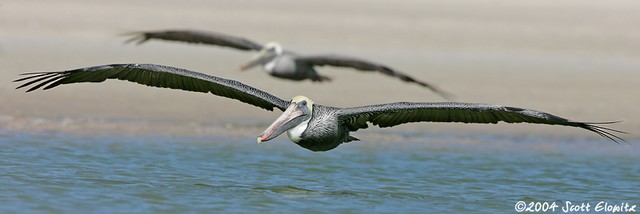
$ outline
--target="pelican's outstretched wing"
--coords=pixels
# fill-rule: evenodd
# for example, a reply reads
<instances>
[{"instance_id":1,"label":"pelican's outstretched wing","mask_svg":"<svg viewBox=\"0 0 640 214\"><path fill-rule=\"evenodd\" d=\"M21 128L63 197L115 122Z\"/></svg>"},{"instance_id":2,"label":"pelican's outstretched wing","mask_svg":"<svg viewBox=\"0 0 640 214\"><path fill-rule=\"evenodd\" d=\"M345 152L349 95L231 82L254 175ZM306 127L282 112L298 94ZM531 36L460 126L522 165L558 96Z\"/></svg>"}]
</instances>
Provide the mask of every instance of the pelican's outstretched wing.
<instances>
[{"instance_id":1,"label":"pelican's outstretched wing","mask_svg":"<svg viewBox=\"0 0 640 214\"><path fill-rule=\"evenodd\" d=\"M326 66L324 65L343 67L348 67L363 71L376 71L380 72L389 76L396 77L402 80L407 82L414 83L427 88L441 96L447 99L453 98L453 95L442 90L438 88L433 85L416 79L403 73L394 70L384 65L379 64L355 58L333 55L322 55L318 56L302 56L296 57L296 61L316 66Z\"/></svg>"},{"instance_id":2,"label":"pelican's outstretched wing","mask_svg":"<svg viewBox=\"0 0 640 214\"><path fill-rule=\"evenodd\" d=\"M594 123L576 122L547 113L531 110L513 107L507 107L496 105L452 102L430 103L416 103L402 102L400 103L393 103L341 109L339 113L341 121L347 125L351 131L363 128L367 128L367 121L380 127L389 127L405 123L416 122L451 122L474 123L497 123L501 121L509 123L531 123L570 126L583 128L596 133L615 142L625 141L610 132L625 133L624 132L596 125L598 124L607 124L616 122Z\"/></svg>"},{"instance_id":3,"label":"pelican's outstretched wing","mask_svg":"<svg viewBox=\"0 0 640 214\"><path fill-rule=\"evenodd\" d=\"M85 82L102 82L108 79L117 79L130 81L149 86L184 90L198 92L209 93L233 99L272 111L274 107L284 111L289 103L288 102L270 94L237 81L221 78L183 69L168 66L149 64L114 64L108 65L96 66L64 71L50 72L42 72L24 73L25 77L13 81L18 82L27 81L16 88L20 88L36 84L27 90L27 92L42 88L46 90L63 84L67 84Z\"/></svg>"},{"instance_id":4,"label":"pelican's outstretched wing","mask_svg":"<svg viewBox=\"0 0 640 214\"><path fill-rule=\"evenodd\" d=\"M150 39L156 39L191 43L215 45L234 48L241 50L258 50L262 49L262 45L244 38L212 32L197 31L189 30L167 30L165 31L145 31L128 33L124 35L133 36L133 37L125 41L125 43L134 42L134 41L138 44L143 43Z\"/></svg>"}]
</instances>

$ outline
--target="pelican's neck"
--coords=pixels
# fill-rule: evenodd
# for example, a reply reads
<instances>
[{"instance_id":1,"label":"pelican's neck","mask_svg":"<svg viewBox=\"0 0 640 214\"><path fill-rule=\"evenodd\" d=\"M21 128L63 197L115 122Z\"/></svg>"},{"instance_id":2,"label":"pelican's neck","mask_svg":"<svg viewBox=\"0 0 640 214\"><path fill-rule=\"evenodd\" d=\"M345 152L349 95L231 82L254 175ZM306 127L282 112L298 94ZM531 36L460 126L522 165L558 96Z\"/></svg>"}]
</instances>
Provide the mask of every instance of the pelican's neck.
<instances>
[{"instance_id":1,"label":"pelican's neck","mask_svg":"<svg viewBox=\"0 0 640 214\"><path fill-rule=\"evenodd\" d=\"M297 96L293 98L292 98L291 102L293 103L306 102L306 109L308 110L309 118L305 120L293 128L289 129L287 132L287 134L289 138L292 142L297 143L302 139L302 135L308 127L310 120L314 117L313 112L314 114L313 105L313 101L308 98L304 96Z\"/></svg>"},{"instance_id":2,"label":"pelican's neck","mask_svg":"<svg viewBox=\"0 0 640 214\"><path fill-rule=\"evenodd\" d=\"M287 135L290 140L295 143L299 142L301 140L302 136L301 136L303 132L307 129L310 119L311 121L311 116L310 118L304 121L298 125L291 129L287 131Z\"/></svg>"},{"instance_id":3,"label":"pelican's neck","mask_svg":"<svg viewBox=\"0 0 640 214\"><path fill-rule=\"evenodd\" d=\"M276 56L276 58L275 58L263 65L264 70L269 71L267 72L272 72L274 69L277 63Z\"/></svg>"}]
</instances>

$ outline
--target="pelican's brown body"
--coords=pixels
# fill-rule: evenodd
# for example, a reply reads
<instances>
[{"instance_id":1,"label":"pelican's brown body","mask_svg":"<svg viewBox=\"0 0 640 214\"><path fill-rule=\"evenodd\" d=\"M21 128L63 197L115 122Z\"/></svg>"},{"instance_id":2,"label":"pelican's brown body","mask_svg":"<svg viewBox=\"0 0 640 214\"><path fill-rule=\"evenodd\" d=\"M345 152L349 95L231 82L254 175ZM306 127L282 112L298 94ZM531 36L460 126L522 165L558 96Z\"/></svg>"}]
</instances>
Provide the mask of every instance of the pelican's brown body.
<instances>
[{"instance_id":1,"label":"pelican's brown body","mask_svg":"<svg viewBox=\"0 0 640 214\"><path fill-rule=\"evenodd\" d=\"M350 130L347 127L338 117L338 108L323 106L314 104L312 117L308 125L308 127L302 134L299 141L293 143L312 151L327 151L338 147L340 144L356 140L358 139L349 135Z\"/></svg>"}]
</instances>

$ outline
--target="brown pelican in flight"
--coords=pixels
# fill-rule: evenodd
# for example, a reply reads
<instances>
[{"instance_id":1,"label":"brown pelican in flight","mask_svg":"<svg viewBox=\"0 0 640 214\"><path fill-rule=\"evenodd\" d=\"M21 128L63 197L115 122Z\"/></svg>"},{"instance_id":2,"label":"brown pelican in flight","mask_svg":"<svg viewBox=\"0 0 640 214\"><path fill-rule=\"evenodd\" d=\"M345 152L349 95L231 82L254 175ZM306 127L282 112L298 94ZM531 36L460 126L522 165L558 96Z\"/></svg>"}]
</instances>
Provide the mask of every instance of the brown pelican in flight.
<instances>
[{"instance_id":1,"label":"brown pelican in flight","mask_svg":"<svg viewBox=\"0 0 640 214\"><path fill-rule=\"evenodd\" d=\"M149 86L176 89L213 94L233 99L271 111L275 108L285 112L262 133L258 135L257 143L268 141L286 132L290 140L307 149L314 151L325 151L333 149L342 143L359 140L348 133L368 127L368 123L382 127L389 127L412 122L451 122L474 123L497 123L501 121L509 123L532 123L578 127L594 132L615 142L624 142L621 138L611 132L625 133L620 131L597 125L609 123L590 123L573 121L547 113L526 109L487 104L482 104L455 102L402 102L345 108L340 108L316 104L306 97L297 96L287 101L270 94L237 81L212 76L184 69L154 64L113 64L62 71L25 73L25 77L16 80L13 82L26 82L16 88L20 88L32 85L27 92L41 88L48 89L61 85L84 82L102 82L109 78L129 81Z\"/></svg>"},{"instance_id":2,"label":"brown pelican in flight","mask_svg":"<svg viewBox=\"0 0 640 214\"><path fill-rule=\"evenodd\" d=\"M329 81L329 77L320 75L313 67L330 65L328 66L349 67L363 71L376 71L390 76L395 77L407 82L414 83L427 88L441 96L448 99L452 97L452 95L428 83L419 80L384 65L356 58L336 55L301 55L285 50L278 43L272 42L262 45L244 38L210 32L183 30L169 30L165 31L136 32L127 35L134 35L124 43L136 41L138 45L150 39L154 39L223 46L246 51L258 51L258 54L249 62L240 68L243 71L261 65L272 76L292 80L302 80L309 79L313 81Z\"/></svg>"}]
</instances>

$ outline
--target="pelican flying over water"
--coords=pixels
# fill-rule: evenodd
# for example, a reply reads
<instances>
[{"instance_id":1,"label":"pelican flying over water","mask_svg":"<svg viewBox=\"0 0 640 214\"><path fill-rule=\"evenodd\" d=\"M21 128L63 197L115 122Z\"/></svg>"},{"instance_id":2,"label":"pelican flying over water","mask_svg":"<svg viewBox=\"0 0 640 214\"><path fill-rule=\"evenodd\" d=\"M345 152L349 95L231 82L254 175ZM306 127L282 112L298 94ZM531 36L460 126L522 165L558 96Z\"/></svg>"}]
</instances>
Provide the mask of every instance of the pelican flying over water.
<instances>
[{"instance_id":1,"label":"pelican flying over water","mask_svg":"<svg viewBox=\"0 0 640 214\"><path fill-rule=\"evenodd\" d=\"M382 127L389 127L412 122L451 122L474 123L497 123L501 121L509 123L532 123L578 127L594 132L615 142L625 141L611 132L626 133L598 125L612 123L590 123L573 121L547 113L526 109L487 104L481 104L457 102L402 102L345 108L340 108L316 104L307 97L297 96L287 101L270 94L237 81L226 79L184 69L154 64L113 64L61 71L24 73L25 77L13 81L16 82L26 82L16 88L18 89L32 85L27 92L42 88L46 90L64 84L87 82L102 82L108 79L116 79L129 81L149 86L176 89L213 94L233 99L271 111L276 108L284 112L263 132L257 136L257 143L268 141L286 132L291 141L311 151L325 151L333 149L343 143L360 140L350 135L351 132L368 127L368 123Z\"/></svg>"},{"instance_id":2,"label":"pelican flying over water","mask_svg":"<svg viewBox=\"0 0 640 214\"><path fill-rule=\"evenodd\" d=\"M211 32L207 32L186 30L169 30L165 31L154 31L129 33L134 36L124 43L136 41L137 45L152 39L154 39L223 46L246 51L258 51L257 55L249 62L240 68L243 71L261 65L272 76L280 78L298 81L308 79L321 82L330 80L329 77L321 75L315 70L315 66L326 66L350 67L362 71L375 71L380 72L389 76L396 77L406 82L414 83L427 88L440 96L449 99L452 95L432 85L414 78L384 65L351 57L335 55L299 55L293 52L284 50L280 44L272 42L263 45L244 38Z\"/></svg>"}]
</instances>

